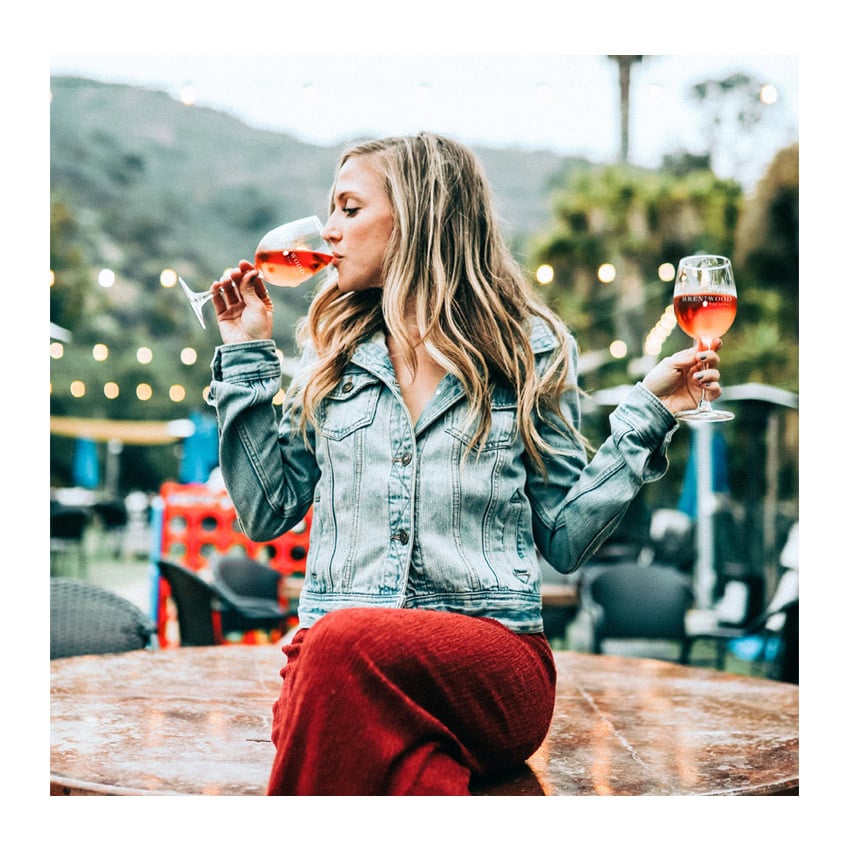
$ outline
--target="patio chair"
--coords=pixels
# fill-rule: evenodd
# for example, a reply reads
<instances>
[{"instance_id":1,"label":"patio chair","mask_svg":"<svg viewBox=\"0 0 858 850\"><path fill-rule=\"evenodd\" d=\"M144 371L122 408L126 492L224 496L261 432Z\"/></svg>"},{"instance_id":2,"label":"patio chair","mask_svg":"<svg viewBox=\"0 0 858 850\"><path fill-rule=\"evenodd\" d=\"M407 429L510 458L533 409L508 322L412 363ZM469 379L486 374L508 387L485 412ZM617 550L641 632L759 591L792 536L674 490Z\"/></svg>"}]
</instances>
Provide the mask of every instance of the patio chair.
<instances>
[{"instance_id":1,"label":"patio chair","mask_svg":"<svg viewBox=\"0 0 858 850\"><path fill-rule=\"evenodd\" d=\"M276 617L291 616L297 613L293 606L287 607L281 605L280 584L283 579L283 574L244 554L237 554L226 556L214 562L212 570L213 584L236 610L267 611ZM224 633L232 631L243 631L241 620L242 615L226 609L221 616Z\"/></svg>"},{"instance_id":2,"label":"patio chair","mask_svg":"<svg viewBox=\"0 0 858 850\"><path fill-rule=\"evenodd\" d=\"M799 665L799 602L797 585L793 589L791 579L795 578L789 570L783 577L765 611L745 625L733 626L713 621L709 612L696 612L697 616L688 622L688 636L689 652L697 641L715 642L715 666L721 670L725 669L727 655L731 648L739 649L744 646L747 659L758 666L765 677L798 685Z\"/></svg>"},{"instance_id":3,"label":"patio chair","mask_svg":"<svg viewBox=\"0 0 858 850\"><path fill-rule=\"evenodd\" d=\"M50 575L66 573L69 559L75 565L78 578L85 578L87 571L87 560L85 544L85 535L91 519L89 511L83 507L58 505L51 504L50 517Z\"/></svg>"},{"instance_id":4,"label":"patio chair","mask_svg":"<svg viewBox=\"0 0 858 850\"><path fill-rule=\"evenodd\" d=\"M209 583L195 572L172 562L159 560L157 566L161 575L167 582L170 588L170 594L176 604L181 646L207 646L225 643L225 635L231 632L266 631L286 631L287 609L273 601L241 597L220 586Z\"/></svg>"},{"instance_id":5,"label":"patio chair","mask_svg":"<svg viewBox=\"0 0 858 850\"><path fill-rule=\"evenodd\" d=\"M625 651L616 653L660 658L667 654L671 660L687 663L690 648L685 626L685 617L693 602L693 592L688 578L673 568L667 567L627 564L605 567L585 567L581 585L582 606L592 623L592 652L602 655L606 650L606 641L623 642Z\"/></svg>"},{"instance_id":6,"label":"patio chair","mask_svg":"<svg viewBox=\"0 0 858 850\"><path fill-rule=\"evenodd\" d=\"M130 601L106 589L76 578L50 578L50 655L51 659L82 655L116 653L144 649L149 645L155 630L155 624Z\"/></svg>"}]
</instances>

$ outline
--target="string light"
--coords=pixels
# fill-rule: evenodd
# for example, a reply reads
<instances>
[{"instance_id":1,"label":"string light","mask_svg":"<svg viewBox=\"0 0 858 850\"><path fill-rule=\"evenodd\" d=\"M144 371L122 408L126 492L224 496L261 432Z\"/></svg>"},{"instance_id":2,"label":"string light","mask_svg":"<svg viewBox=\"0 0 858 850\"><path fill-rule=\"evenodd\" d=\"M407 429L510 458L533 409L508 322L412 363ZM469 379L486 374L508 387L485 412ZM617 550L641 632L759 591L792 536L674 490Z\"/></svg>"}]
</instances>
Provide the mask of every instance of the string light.
<instances>
[{"instance_id":1,"label":"string light","mask_svg":"<svg viewBox=\"0 0 858 850\"><path fill-rule=\"evenodd\" d=\"M621 359L626 357L628 349L627 348L627 344L621 340L614 340L609 347L609 353L616 359Z\"/></svg>"},{"instance_id":2,"label":"string light","mask_svg":"<svg viewBox=\"0 0 858 850\"><path fill-rule=\"evenodd\" d=\"M538 284L542 285L546 285L552 282L554 278L554 270L552 266L548 264L542 264L536 269L535 277Z\"/></svg>"},{"instance_id":3,"label":"string light","mask_svg":"<svg viewBox=\"0 0 858 850\"><path fill-rule=\"evenodd\" d=\"M616 269L614 265L610 263L604 263L597 269L597 278L601 283L606 284L613 282L616 278Z\"/></svg>"}]
</instances>

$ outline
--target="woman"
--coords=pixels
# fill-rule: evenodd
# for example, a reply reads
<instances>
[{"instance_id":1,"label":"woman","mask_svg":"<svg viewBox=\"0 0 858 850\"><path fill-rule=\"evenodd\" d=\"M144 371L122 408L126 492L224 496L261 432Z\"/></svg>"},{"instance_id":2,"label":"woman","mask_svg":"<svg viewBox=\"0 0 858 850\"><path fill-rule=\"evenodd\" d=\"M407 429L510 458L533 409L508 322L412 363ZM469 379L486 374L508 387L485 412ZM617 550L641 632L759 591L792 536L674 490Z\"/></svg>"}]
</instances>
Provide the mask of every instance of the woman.
<instances>
[{"instance_id":1,"label":"woman","mask_svg":"<svg viewBox=\"0 0 858 850\"><path fill-rule=\"evenodd\" d=\"M289 645L272 730L276 753L268 790L272 794L468 794L470 779L519 764L535 751L548 731L554 703L555 668L542 627L537 550L564 574L578 568L613 530L642 485L666 473L666 447L677 424L672 412L693 407L702 386L718 398L718 354L687 349L659 363L611 416L612 434L590 460L579 426L575 343L558 318L536 299L504 244L481 166L469 149L447 138L424 133L363 143L342 154L324 234L333 248L338 280L318 292L299 331L304 357L278 425L271 403L282 377L271 334L273 306L253 266L244 260L212 285L223 345L215 351L210 399L218 411L223 475L245 531L252 539L269 540L293 527L312 506L313 518L305 583L299 605L299 628Z\"/></svg>"}]
</instances>

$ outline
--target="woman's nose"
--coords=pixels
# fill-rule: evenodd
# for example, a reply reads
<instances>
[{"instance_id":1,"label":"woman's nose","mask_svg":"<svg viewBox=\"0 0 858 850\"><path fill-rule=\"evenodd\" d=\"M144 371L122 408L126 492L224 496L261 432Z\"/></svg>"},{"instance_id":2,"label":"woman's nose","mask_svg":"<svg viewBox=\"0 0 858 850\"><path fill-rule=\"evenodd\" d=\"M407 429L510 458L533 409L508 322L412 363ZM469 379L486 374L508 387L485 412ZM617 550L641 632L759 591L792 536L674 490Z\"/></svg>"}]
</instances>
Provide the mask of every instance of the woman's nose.
<instances>
[{"instance_id":1,"label":"woman's nose","mask_svg":"<svg viewBox=\"0 0 858 850\"><path fill-rule=\"evenodd\" d=\"M325 223L322 229L322 237L327 241L333 243L337 241L340 237L339 231L334 227L333 220L333 215L331 215Z\"/></svg>"}]
</instances>

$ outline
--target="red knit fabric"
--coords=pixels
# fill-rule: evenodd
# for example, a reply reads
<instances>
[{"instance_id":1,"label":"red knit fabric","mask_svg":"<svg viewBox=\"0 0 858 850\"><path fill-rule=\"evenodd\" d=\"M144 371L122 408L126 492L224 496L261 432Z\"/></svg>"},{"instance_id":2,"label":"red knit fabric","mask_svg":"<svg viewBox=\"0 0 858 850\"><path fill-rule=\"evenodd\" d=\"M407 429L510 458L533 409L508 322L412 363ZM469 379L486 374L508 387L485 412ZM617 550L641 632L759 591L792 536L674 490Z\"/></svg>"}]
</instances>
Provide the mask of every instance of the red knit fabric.
<instances>
[{"instance_id":1,"label":"red knit fabric","mask_svg":"<svg viewBox=\"0 0 858 850\"><path fill-rule=\"evenodd\" d=\"M268 794L309 795L468 795L470 778L518 766L538 748L547 733L553 711L556 675L551 648L543 635L517 635L494 620L411 609L345 609L327 614L310 629L298 632L283 650L287 657L281 695L274 707L272 739L277 749L268 787Z\"/></svg>"}]
</instances>

